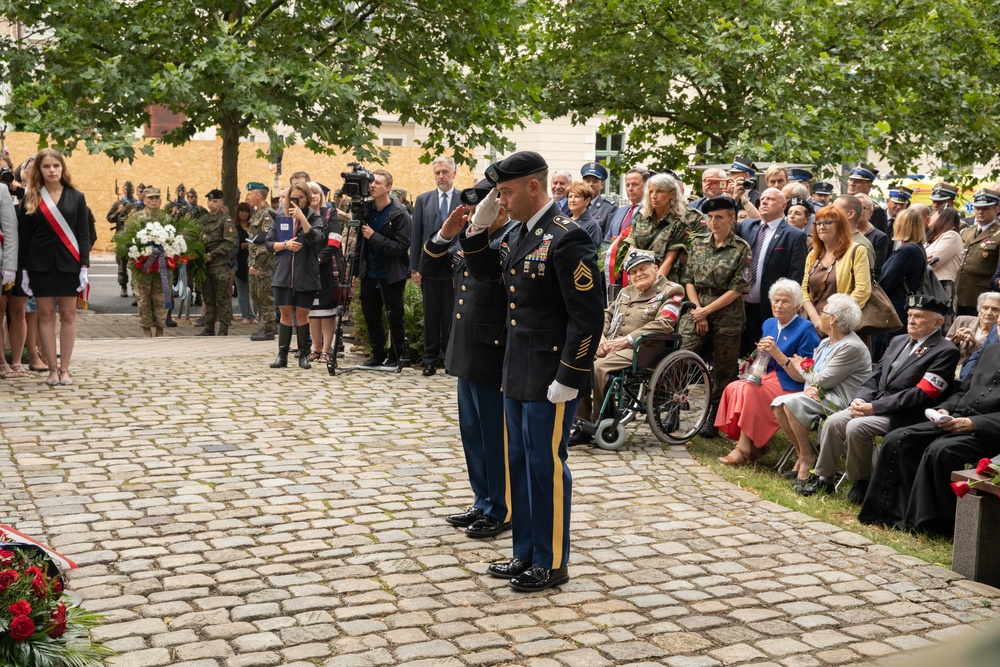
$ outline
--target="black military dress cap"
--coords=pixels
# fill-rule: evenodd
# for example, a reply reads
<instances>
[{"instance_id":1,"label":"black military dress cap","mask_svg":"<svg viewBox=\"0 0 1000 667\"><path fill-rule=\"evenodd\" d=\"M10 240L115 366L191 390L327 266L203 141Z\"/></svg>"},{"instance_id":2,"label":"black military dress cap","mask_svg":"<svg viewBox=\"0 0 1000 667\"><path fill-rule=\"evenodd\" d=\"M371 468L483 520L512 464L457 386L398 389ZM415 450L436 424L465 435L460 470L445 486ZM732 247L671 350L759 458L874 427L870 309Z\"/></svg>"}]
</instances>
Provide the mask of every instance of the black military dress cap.
<instances>
[{"instance_id":1,"label":"black military dress cap","mask_svg":"<svg viewBox=\"0 0 1000 667\"><path fill-rule=\"evenodd\" d=\"M989 188L982 188L974 194L973 205L976 208L990 207L1000 205L1000 192Z\"/></svg>"},{"instance_id":2,"label":"black military dress cap","mask_svg":"<svg viewBox=\"0 0 1000 667\"><path fill-rule=\"evenodd\" d=\"M588 162L581 167L581 176L593 176L597 177L603 181L607 180L609 174L607 169L603 165L598 162Z\"/></svg>"},{"instance_id":3,"label":"black military dress cap","mask_svg":"<svg viewBox=\"0 0 1000 667\"><path fill-rule=\"evenodd\" d=\"M215 200L218 199L223 199L224 197L223 191L219 189L213 189L207 193L206 198Z\"/></svg>"},{"instance_id":4,"label":"black military dress cap","mask_svg":"<svg viewBox=\"0 0 1000 667\"><path fill-rule=\"evenodd\" d=\"M934 312L943 315L947 315L949 308L949 304L930 295L918 293L909 295L907 299L907 309L914 309Z\"/></svg>"},{"instance_id":5,"label":"black military dress cap","mask_svg":"<svg viewBox=\"0 0 1000 667\"><path fill-rule=\"evenodd\" d=\"M715 197L709 199L703 204L701 209L703 214L707 214L713 211L724 210L730 210L735 213L737 210L737 205L735 200L731 197L724 195Z\"/></svg>"},{"instance_id":6,"label":"black military dress cap","mask_svg":"<svg viewBox=\"0 0 1000 667\"><path fill-rule=\"evenodd\" d=\"M956 199L959 193L957 186L946 182L938 182L933 187L930 197L931 201L946 201Z\"/></svg>"},{"instance_id":7,"label":"black military dress cap","mask_svg":"<svg viewBox=\"0 0 1000 667\"><path fill-rule=\"evenodd\" d=\"M539 172L549 167L542 156L536 152L530 151L520 151L498 162L491 164L485 171L486 180L492 183L497 184Z\"/></svg>"},{"instance_id":8,"label":"black military dress cap","mask_svg":"<svg viewBox=\"0 0 1000 667\"><path fill-rule=\"evenodd\" d=\"M819 182L812 186L812 194L826 194L833 195L834 188L832 184L825 182Z\"/></svg>"},{"instance_id":9,"label":"black military dress cap","mask_svg":"<svg viewBox=\"0 0 1000 667\"><path fill-rule=\"evenodd\" d=\"M463 204L470 206L475 206L480 202L494 189L494 185L487 179L483 179L477 183L474 187L462 190L460 194L460 199Z\"/></svg>"}]
</instances>

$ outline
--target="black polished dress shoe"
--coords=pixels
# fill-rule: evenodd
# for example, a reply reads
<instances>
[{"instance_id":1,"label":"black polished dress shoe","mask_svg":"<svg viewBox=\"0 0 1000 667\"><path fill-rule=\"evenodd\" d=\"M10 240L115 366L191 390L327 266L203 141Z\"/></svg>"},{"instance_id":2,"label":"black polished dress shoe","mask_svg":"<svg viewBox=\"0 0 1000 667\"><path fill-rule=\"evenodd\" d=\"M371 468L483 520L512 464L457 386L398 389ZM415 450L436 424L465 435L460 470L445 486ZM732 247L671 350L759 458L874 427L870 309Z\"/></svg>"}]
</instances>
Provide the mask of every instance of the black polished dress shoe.
<instances>
[{"instance_id":1,"label":"black polished dress shoe","mask_svg":"<svg viewBox=\"0 0 1000 667\"><path fill-rule=\"evenodd\" d=\"M470 507L464 512L447 516L445 520L448 524L457 527L467 528L484 515L481 509L474 507Z\"/></svg>"},{"instance_id":2,"label":"black polished dress shoe","mask_svg":"<svg viewBox=\"0 0 1000 667\"><path fill-rule=\"evenodd\" d=\"M202 330L197 336L215 336L215 334L214 330L206 329Z\"/></svg>"},{"instance_id":3,"label":"black polished dress shoe","mask_svg":"<svg viewBox=\"0 0 1000 667\"><path fill-rule=\"evenodd\" d=\"M568 568L551 569L538 567L532 567L512 579L509 584L512 589L523 592L531 592L544 590L552 587L561 585L569 581Z\"/></svg>"},{"instance_id":4,"label":"black polished dress shoe","mask_svg":"<svg viewBox=\"0 0 1000 667\"><path fill-rule=\"evenodd\" d=\"M174 328L178 326L176 322L172 319L172 317L168 314L166 318L165 323L166 327L170 328Z\"/></svg>"},{"instance_id":5,"label":"black polished dress shoe","mask_svg":"<svg viewBox=\"0 0 1000 667\"><path fill-rule=\"evenodd\" d=\"M511 523L499 520L485 514L469 526L465 531L467 536L478 539L494 537L501 533L511 529Z\"/></svg>"},{"instance_id":6,"label":"black polished dress shoe","mask_svg":"<svg viewBox=\"0 0 1000 667\"><path fill-rule=\"evenodd\" d=\"M594 436L586 432L581 428L576 428L570 435L567 442L567 446L572 447L588 444L592 444L594 441Z\"/></svg>"},{"instance_id":7,"label":"black polished dress shoe","mask_svg":"<svg viewBox=\"0 0 1000 667\"><path fill-rule=\"evenodd\" d=\"M709 439L714 439L719 437L719 432L718 428L711 423L707 423L701 427L697 433L698 436Z\"/></svg>"},{"instance_id":8,"label":"black polished dress shoe","mask_svg":"<svg viewBox=\"0 0 1000 667\"><path fill-rule=\"evenodd\" d=\"M831 481L823 480L817 476L813 481L795 489L796 493L803 496L811 496L821 492L833 494L836 490L835 484Z\"/></svg>"},{"instance_id":9,"label":"black polished dress shoe","mask_svg":"<svg viewBox=\"0 0 1000 667\"><path fill-rule=\"evenodd\" d=\"M423 376L427 376L427 377L435 375L436 371L435 367L431 365L425 365L422 372Z\"/></svg>"},{"instance_id":10,"label":"black polished dress shoe","mask_svg":"<svg viewBox=\"0 0 1000 667\"><path fill-rule=\"evenodd\" d=\"M870 483L869 479L855 481L847 496L848 501L858 505L863 504Z\"/></svg>"},{"instance_id":11,"label":"black polished dress shoe","mask_svg":"<svg viewBox=\"0 0 1000 667\"><path fill-rule=\"evenodd\" d=\"M488 566L487 571L490 575L496 578L507 579L512 579L520 575L532 567L529 561L517 558L511 558L509 561L500 563L493 563Z\"/></svg>"}]
</instances>

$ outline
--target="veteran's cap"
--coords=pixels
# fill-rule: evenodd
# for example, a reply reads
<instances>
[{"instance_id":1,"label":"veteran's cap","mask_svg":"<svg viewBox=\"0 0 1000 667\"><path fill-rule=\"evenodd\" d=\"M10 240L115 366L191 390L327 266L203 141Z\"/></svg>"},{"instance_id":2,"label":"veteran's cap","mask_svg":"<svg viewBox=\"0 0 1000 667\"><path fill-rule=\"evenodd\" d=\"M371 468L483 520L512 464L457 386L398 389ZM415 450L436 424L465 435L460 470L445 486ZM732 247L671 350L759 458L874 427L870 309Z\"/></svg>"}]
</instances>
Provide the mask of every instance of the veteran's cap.
<instances>
[{"instance_id":1,"label":"veteran's cap","mask_svg":"<svg viewBox=\"0 0 1000 667\"><path fill-rule=\"evenodd\" d=\"M907 310L912 309L930 311L943 315L947 315L949 308L949 304L930 295L919 293L908 295L907 302Z\"/></svg>"},{"instance_id":2,"label":"veteran's cap","mask_svg":"<svg viewBox=\"0 0 1000 667\"><path fill-rule=\"evenodd\" d=\"M470 206L475 206L493 190L494 186L489 180L483 179L477 183L474 187L462 190L460 194L460 199L463 204Z\"/></svg>"},{"instance_id":3,"label":"veteran's cap","mask_svg":"<svg viewBox=\"0 0 1000 667\"><path fill-rule=\"evenodd\" d=\"M645 251L635 250L626 258L623 268L627 274L633 268L647 262L655 262L655 258L653 254Z\"/></svg>"}]
</instances>

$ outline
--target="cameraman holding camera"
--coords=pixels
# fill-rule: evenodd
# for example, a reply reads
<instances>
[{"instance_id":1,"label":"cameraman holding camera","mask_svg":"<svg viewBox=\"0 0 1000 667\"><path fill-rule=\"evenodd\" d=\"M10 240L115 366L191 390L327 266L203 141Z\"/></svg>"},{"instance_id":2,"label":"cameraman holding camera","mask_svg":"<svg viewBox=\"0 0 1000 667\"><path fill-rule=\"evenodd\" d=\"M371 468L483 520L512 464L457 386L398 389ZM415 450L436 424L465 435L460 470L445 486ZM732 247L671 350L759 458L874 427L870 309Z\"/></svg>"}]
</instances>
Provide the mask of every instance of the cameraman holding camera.
<instances>
[{"instance_id":1,"label":"cameraman holding camera","mask_svg":"<svg viewBox=\"0 0 1000 667\"><path fill-rule=\"evenodd\" d=\"M390 196L392 177L385 169L374 170L370 190L371 202L366 205L361 217L363 221L360 230L363 239L359 260L360 294L362 313L367 324L372 356L360 365L365 368L399 367L407 352L405 345L404 296L405 282L410 276L408 255L411 231L411 218L404 205ZM387 310L390 336L389 353L386 357L386 342L382 316L383 307Z\"/></svg>"}]
</instances>

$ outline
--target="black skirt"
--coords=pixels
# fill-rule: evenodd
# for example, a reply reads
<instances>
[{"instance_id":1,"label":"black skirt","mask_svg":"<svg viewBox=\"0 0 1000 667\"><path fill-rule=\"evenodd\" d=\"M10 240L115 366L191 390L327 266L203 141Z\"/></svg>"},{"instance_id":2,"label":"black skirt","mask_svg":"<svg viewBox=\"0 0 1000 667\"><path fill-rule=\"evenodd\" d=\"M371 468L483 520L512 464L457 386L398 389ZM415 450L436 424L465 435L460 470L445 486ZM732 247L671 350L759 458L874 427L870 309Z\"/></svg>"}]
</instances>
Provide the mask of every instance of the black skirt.
<instances>
[{"instance_id":1,"label":"black skirt","mask_svg":"<svg viewBox=\"0 0 1000 667\"><path fill-rule=\"evenodd\" d=\"M41 272L28 271L29 287L35 297L66 297L77 296L79 284L79 273L64 272L53 269Z\"/></svg>"},{"instance_id":2,"label":"black skirt","mask_svg":"<svg viewBox=\"0 0 1000 667\"><path fill-rule=\"evenodd\" d=\"M319 265L319 269L321 288L310 309L310 318L322 319L327 318L333 318L336 314L336 310L337 305L335 295L335 289L333 265L333 261L328 261Z\"/></svg>"}]
</instances>

